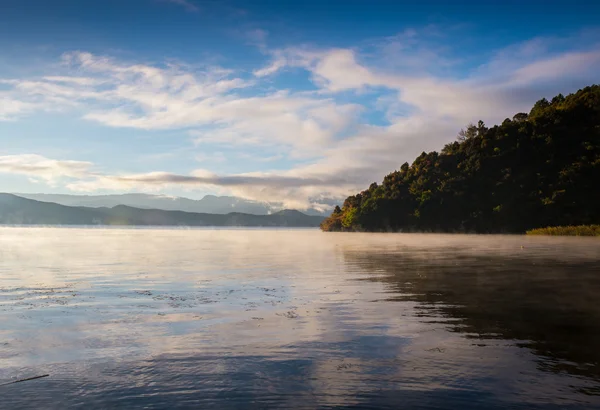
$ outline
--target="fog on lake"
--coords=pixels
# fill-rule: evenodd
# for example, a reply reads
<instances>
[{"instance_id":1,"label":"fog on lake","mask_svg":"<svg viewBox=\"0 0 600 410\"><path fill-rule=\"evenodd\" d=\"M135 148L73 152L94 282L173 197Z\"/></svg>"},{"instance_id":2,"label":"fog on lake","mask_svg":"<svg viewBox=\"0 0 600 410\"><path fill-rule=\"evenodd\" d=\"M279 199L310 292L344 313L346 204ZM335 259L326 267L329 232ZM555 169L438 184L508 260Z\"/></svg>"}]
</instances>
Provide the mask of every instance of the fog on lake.
<instances>
[{"instance_id":1,"label":"fog on lake","mask_svg":"<svg viewBox=\"0 0 600 410\"><path fill-rule=\"evenodd\" d=\"M600 241L595 238L405 234L323 233L317 230L249 229L103 229L3 227L0 236L0 384L46 373L47 378L0 386L0 408L286 408L417 408L421 409L588 408L600 406Z\"/></svg>"}]
</instances>

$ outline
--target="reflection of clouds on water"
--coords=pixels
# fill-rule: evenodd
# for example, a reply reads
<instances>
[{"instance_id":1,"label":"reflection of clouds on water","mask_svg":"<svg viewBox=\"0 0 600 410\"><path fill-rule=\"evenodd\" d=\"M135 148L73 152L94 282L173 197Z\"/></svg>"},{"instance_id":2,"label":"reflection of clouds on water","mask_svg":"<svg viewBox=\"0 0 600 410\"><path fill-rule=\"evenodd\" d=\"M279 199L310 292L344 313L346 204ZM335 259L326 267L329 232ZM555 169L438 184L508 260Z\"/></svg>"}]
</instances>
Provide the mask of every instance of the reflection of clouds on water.
<instances>
[{"instance_id":1,"label":"reflection of clouds on water","mask_svg":"<svg viewBox=\"0 0 600 410\"><path fill-rule=\"evenodd\" d=\"M518 341L530 345L535 333L506 333L506 325L514 330L529 322L523 319L503 320L516 311L504 306L541 285L576 310L588 306L568 289L555 292L553 281L566 281L574 268L588 270L570 281L588 280L599 247L593 242L542 238L429 235L326 234L304 230L230 230L41 229L0 229L0 340L1 380L42 369L52 374L52 381L25 386L44 404L57 392L72 391L63 400L83 400L92 406L119 400L138 406L149 403L159 407L176 397L177 403L215 405L219 407L253 407L385 406L501 408L508 403L532 407L551 403L584 407L596 398L577 393L576 388L593 389L594 380L540 370L540 365L555 360L516 346ZM20 400L14 388L7 397ZM537 313L545 310L532 300ZM510 312L501 316L498 306Z\"/></svg>"}]
</instances>

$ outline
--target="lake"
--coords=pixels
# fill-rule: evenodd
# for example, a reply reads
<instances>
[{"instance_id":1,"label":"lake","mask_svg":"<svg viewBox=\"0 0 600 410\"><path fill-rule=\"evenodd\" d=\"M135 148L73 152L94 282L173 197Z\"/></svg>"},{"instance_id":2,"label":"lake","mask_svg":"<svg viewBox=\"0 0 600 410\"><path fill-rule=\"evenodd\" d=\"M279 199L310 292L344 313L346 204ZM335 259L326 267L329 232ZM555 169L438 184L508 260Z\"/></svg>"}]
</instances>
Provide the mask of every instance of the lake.
<instances>
[{"instance_id":1,"label":"lake","mask_svg":"<svg viewBox=\"0 0 600 410\"><path fill-rule=\"evenodd\" d=\"M0 384L47 373L47 378L0 386L0 408L116 408L276 408L537 409L600 409L600 241L596 238L406 234L323 233L316 230L14 228L0 228Z\"/></svg>"}]
</instances>

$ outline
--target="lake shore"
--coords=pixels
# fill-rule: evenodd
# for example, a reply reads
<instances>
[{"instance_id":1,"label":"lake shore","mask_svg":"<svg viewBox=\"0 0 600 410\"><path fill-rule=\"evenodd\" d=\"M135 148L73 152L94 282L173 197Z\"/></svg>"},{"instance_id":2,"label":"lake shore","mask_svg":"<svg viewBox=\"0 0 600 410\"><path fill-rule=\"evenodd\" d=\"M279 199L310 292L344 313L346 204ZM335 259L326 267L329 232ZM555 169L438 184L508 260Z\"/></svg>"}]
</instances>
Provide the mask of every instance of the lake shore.
<instances>
[{"instance_id":1,"label":"lake shore","mask_svg":"<svg viewBox=\"0 0 600 410\"><path fill-rule=\"evenodd\" d=\"M530 230L525 233L528 235L537 235L560 236L600 236L600 225L581 225L579 226L565 226L551 227L541 228Z\"/></svg>"}]
</instances>

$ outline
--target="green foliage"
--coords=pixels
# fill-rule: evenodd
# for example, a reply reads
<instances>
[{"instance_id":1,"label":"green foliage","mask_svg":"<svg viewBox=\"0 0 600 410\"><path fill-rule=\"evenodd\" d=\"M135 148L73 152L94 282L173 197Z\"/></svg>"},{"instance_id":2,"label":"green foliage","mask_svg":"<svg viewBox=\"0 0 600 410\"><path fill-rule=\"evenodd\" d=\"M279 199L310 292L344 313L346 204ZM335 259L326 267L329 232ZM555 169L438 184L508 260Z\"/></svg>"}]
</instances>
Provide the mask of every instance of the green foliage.
<instances>
[{"instance_id":1,"label":"green foliage","mask_svg":"<svg viewBox=\"0 0 600 410\"><path fill-rule=\"evenodd\" d=\"M347 198L320 227L325 230L476 232L482 233L503 232L521 233L534 228L555 225L573 226L600 223L600 195L598 191L600 178L600 86L594 85L567 96L558 95L550 101L543 99L537 102L528 114L520 113L498 125L488 129L482 121L470 125L459 133L457 140L444 146L441 152L421 153L411 165L405 163L397 170L385 176L381 184L373 183L367 190Z\"/></svg>"},{"instance_id":2,"label":"green foliage","mask_svg":"<svg viewBox=\"0 0 600 410\"><path fill-rule=\"evenodd\" d=\"M566 226L550 227L535 229L527 231L527 235L540 235L563 236L600 236L600 225L583 225L579 226Z\"/></svg>"},{"instance_id":3,"label":"green foliage","mask_svg":"<svg viewBox=\"0 0 600 410\"><path fill-rule=\"evenodd\" d=\"M356 225L357 221L357 210L356 208L352 208L345 212L342 217L341 222L343 227L348 229L351 228Z\"/></svg>"}]
</instances>

